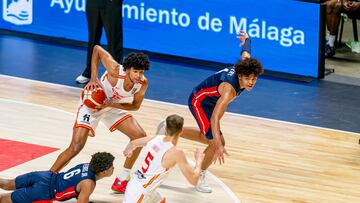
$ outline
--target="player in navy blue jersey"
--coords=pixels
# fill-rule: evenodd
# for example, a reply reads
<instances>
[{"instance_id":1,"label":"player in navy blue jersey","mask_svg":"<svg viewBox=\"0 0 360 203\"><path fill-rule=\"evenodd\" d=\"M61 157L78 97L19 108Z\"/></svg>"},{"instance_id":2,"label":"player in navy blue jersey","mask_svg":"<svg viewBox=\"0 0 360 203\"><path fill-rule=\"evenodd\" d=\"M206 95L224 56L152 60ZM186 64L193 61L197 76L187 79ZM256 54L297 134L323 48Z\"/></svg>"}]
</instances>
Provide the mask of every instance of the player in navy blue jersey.
<instances>
[{"instance_id":1,"label":"player in navy blue jersey","mask_svg":"<svg viewBox=\"0 0 360 203\"><path fill-rule=\"evenodd\" d=\"M196 187L197 191L210 193L212 191L205 181L206 170L211 164L213 162L219 161L220 164L224 163L224 153L227 153L224 148L225 142L224 138L220 130L220 121L228 106L236 97L240 95L243 90L251 91L256 83L258 76L264 72L261 64L258 60L251 58L251 44L250 39L245 32L240 32L237 37L241 42L242 49L241 54L241 60L231 67L222 70L214 74L207 78L194 88L188 100L188 105L191 112L195 118L200 129L197 129L185 127L182 136L184 138L200 142L208 145L204 152L205 156L202 166L202 173Z\"/></svg>"},{"instance_id":2,"label":"player in navy blue jersey","mask_svg":"<svg viewBox=\"0 0 360 203\"><path fill-rule=\"evenodd\" d=\"M105 177L110 177L113 173L114 168L113 166L114 156L109 153L103 152L99 152L92 155L90 163L80 164L70 169L66 172L58 173L54 173L50 171L43 171L33 172L22 175L10 180L0 178L0 188L6 190L16 190L10 193L0 195L0 203L50 203L54 201L64 201L76 197L78 203L88 203L90 195L94 190L96 185L96 181Z\"/></svg>"}]
</instances>

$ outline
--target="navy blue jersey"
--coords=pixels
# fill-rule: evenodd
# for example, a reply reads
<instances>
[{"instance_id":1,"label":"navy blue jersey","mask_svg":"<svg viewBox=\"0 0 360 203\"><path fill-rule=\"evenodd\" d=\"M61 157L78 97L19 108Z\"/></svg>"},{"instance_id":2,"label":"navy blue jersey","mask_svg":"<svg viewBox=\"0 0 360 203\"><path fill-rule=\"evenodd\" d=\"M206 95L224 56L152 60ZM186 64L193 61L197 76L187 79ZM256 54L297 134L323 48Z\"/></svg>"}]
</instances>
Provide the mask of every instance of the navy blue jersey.
<instances>
[{"instance_id":1,"label":"navy blue jersey","mask_svg":"<svg viewBox=\"0 0 360 203\"><path fill-rule=\"evenodd\" d=\"M238 77L233 67L229 67L231 68L226 68L214 74L207 78L194 88L189 98L188 103L189 108L191 112L195 118L200 128L202 134L206 136L206 138L210 140L213 139L212 131L210 123L213 111L217 102L221 95L218 91L218 86L223 82L227 82L235 89L237 97L244 90L240 88Z\"/></svg>"},{"instance_id":2,"label":"navy blue jersey","mask_svg":"<svg viewBox=\"0 0 360 203\"><path fill-rule=\"evenodd\" d=\"M95 183L95 175L89 168L89 164L79 164L66 172L55 174L50 171L41 171L28 173L20 176L16 177L15 182L16 189L11 195L12 202L16 203L47 202L60 201L64 201L78 196L79 194L76 190L77 184L83 180L88 179L92 179Z\"/></svg>"},{"instance_id":3,"label":"navy blue jersey","mask_svg":"<svg viewBox=\"0 0 360 203\"><path fill-rule=\"evenodd\" d=\"M76 188L77 184L81 182L82 180L89 179L93 180L94 182L96 181L94 172L89 168L89 163L84 163L86 164L80 164L72 168L66 172L61 172L63 173L56 174L55 180L55 185L52 185L54 190L55 200L62 201L73 198L73 197L77 197L79 194L76 190Z\"/></svg>"},{"instance_id":4,"label":"navy blue jersey","mask_svg":"<svg viewBox=\"0 0 360 203\"><path fill-rule=\"evenodd\" d=\"M216 104L221 95L218 92L218 87L222 82L226 82L230 84L235 89L237 97L243 90L244 89L240 89L240 85L239 82L238 77L233 67L229 67L231 68L226 68L214 74L207 78L194 88L192 94L193 92L194 97L200 99L202 102L201 106L205 107L214 107Z\"/></svg>"}]
</instances>

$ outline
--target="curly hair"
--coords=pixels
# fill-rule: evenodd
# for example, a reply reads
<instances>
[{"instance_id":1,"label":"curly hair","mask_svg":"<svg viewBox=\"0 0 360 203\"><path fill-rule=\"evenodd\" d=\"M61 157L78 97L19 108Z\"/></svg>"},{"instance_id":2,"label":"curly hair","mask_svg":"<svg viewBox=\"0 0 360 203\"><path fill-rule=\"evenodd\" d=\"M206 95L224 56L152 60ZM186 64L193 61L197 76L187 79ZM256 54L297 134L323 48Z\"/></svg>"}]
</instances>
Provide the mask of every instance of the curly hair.
<instances>
[{"instance_id":1,"label":"curly hair","mask_svg":"<svg viewBox=\"0 0 360 203\"><path fill-rule=\"evenodd\" d=\"M249 76L249 75L253 74L256 76L260 75L263 73L263 69L262 65L257 59L251 58L250 59L240 60L234 65L236 73L239 75Z\"/></svg>"},{"instance_id":2,"label":"curly hair","mask_svg":"<svg viewBox=\"0 0 360 203\"><path fill-rule=\"evenodd\" d=\"M128 55L124 60L122 65L123 65L124 70L126 70L132 68L132 67L137 70L149 70L150 64L149 57L145 54L141 52L132 52L128 54Z\"/></svg>"},{"instance_id":3,"label":"curly hair","mask_svg":"<svg viewBox=\"0 0 360 203\"><path fill-rule=\"evenodd\" d=\"M108 169L113 166L114 157L112 154L105 152L98 152L94 154L93 154L89 165L90 169L96 174L104 171Z\"/></svg>"}]
</instances>

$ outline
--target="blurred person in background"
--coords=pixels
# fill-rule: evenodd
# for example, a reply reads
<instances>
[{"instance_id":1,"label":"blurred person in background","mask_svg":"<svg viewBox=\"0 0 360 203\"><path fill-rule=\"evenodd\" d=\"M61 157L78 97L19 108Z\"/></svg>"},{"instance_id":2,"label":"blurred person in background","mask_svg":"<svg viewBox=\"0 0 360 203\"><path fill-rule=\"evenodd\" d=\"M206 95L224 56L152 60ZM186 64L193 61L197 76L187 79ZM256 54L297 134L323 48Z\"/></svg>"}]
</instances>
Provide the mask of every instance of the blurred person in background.
<instances>
[{"instance_id":1,"label":"blurred person in background","mask_svg":"<svg viewBox=\"0 0 360 203\"><path fill-rule=\"evenodd\" d=\"M107 49L113 58L120 64L123 56L123 39L122 16L122 8L123 0L87 0L86 5L86 14L88 25L88 48L87 53L86 66L82 74L77 77L76 82L80 84L84 84L88 83L91 77L91 61L94 45L100 45L101 34L104 26L108 45Z\"/></svg>"},{"instance_id":2,"label":"blurred person in background","mask_svg":"<svg viewBox=\"0 0 360 203\"><path fill-rule=\"evenodd\" d=\"M327 0L326 3L327 9L326 14L327 12L326 19L327 31L326 35L325 56L326 57L331 57L335 55L335 40L338 32L338 28L340 23L341 13L351 14L353 16L360 18L360 2L356 1L344 0Z\"/></svg>"}]
</instances>

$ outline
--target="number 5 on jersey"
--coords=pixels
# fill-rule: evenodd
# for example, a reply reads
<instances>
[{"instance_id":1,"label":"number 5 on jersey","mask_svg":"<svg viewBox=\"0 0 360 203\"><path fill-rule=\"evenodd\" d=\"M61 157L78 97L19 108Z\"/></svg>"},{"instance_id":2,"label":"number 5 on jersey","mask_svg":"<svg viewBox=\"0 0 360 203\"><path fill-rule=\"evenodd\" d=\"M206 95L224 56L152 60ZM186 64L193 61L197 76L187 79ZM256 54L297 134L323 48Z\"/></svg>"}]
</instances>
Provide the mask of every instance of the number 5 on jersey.
<instances>
[{"instance_id":1,"label":"number 5 on jersey","mask_svg":"<svg viewBox=\"0 0 360 203\"><path fill-rule=\"evenodd\" d=\"M153 155L149 152L148 153L144 161L145 161L145 162L142 167L142 173L146 173L150 166L150 162L154 159Z\"/></svg>"}]
</instances>

